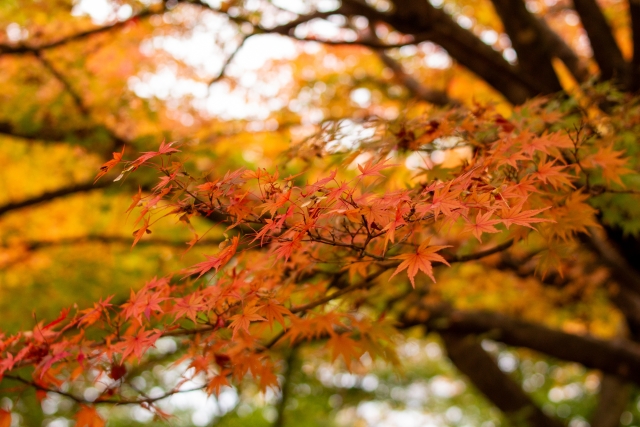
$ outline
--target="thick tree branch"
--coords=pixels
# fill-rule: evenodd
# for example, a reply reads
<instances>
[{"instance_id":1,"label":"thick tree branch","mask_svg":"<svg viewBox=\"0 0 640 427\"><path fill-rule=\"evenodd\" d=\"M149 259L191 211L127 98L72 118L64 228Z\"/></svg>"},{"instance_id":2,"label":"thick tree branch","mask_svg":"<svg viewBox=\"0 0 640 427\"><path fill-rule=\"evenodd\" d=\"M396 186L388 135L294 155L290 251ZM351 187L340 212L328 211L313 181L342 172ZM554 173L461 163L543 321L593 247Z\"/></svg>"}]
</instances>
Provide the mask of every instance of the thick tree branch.
<instances>
[{"instance_id":1,"label":"thick tree branch","mask_svg":"<svg viewBox=\"0 0 640 427\"><path fill-rule=\"evenodd\" d=\"M581 19L584 28L589 38L593 52L594 57L600 69L602 80L614 80L623 84L627 84L627 65L624 59L621 51L617 43L602 11L595 0L574 0L574 6Z\"/></svg>"},{"instance_id":2,"label":"thick tree branch","mask_svg":"<svg viewBox=\"0 0 640 427\"><path fill-rule=\"evenodd\" d=\"M634 91L640 90L640 0L628 0L629 7L629 11L631 22L633 49L633 54L630 73L631 86L630 89Z\"/></svg>"},{"instance_id":3,"label":"thick tree branch","mask_svg":"<svg viewBox=\"0 0 640 427\"><path fill-rule=\"evenodd\" d=\"M402 319L401 328L423 325L435 331L462 334L482 335L511 346L524 347L564 360L579 363L590 369L596 369L640 384L640 345L626 340L607 341L586 335L579 336L490 312L459 311L446 306L427 306L428 319Z\"/></svg>"},{"instance_id":4,"label":"thick tree branch","mask_svg":"<svg viewBox=\"0 0 640 427\"><path fill-rule=\"evenodd\" d=\"M553 31L543 19L538 19L538 24L542 33L545 45L549 49L551 54L561 60L578 83L585 83L589 78L589 72L586 65L580 59L576 53L565 41L560 35Z\"/></svg>"},{"instance_id":5,"label":"thick tree branch","mask_svg":"<svg viewBox=\"0 0 640 427\"><path fill-rule=\"evenodd\" d=\"M497 407L510 419L522 422L531 427L562 427L563 423L544 414L540 409L523 391L520 386L507 375L501 371L491 356L487 354L478 341L477 337L469 335L466 336L444 331L441 335L449 357L456 367Z\"/></svg>"},{"instance_id":6,"label":"thick tree branch","mask_svg":"<svg viewBox=\"0 0 640 427\"><path fill-rule=\"evenodd\" d=\"M600 256L602 260L610 269L612 276L619 286L624 287L640 295L640 276L634 268L630 266L622 254L604 237L600 233L596 228L590 228L589 235L585 237L589 243Z\"/></svg>"},{"instance_id":7,"label":"thick tree branch","mask_svg":"<svg viewBox=\"0 0 640 427\"><path fill-rule=\"evenodd\" d=\"M92 191L97 189L101 189L111 184L109 181L95 183L91 182L82 183L43 193L37 196L17 202L10 202L0 206L0 216L12 211L33 206L42 203L50 201L64 196Z\"/></svg>"},{"instance_id":8,"label":"thick tree branch","mask_svg":"<svg viewBox=\"0 0 640 427\"><path fill-rule=\"evenodd\" d=\"M590 421L591 427L618 427L620 424L620 416L625 409L630 397L630 385L616 376L604 374L601 382L597 405Z\"/></svg>"},{"instance_id":9,"label":"thick tree branch","mask_svg":"<svg viewBox=\"0 0 640 427\"><path fill-rule=\"evenodd\" d=\"M273 424L273 427L283 427L285 424L285 416L286 406L292 390L292 383L291 378L295 368L294 366L297 362L297 348L293 346L290 350L286 359L286 365L283 374L283 382L281 386L281 397L277 406L277 417Z\"/></svg>"},{"instance_id":10,"label":"thick tree branch","mask_svg":"<svg viewBox=\"0 0 640 427\"><path fill-rule=\"evenodd\" d=\"M536 78L544 88L546 93L558 92L562 89L552 64L552 57L539 20L528 11L523 1L519 0L492 0L493 5L503 24L506 32L510 37L512 44L518 55L518 63L525 73Z\"/></svg>"}]
</instances>

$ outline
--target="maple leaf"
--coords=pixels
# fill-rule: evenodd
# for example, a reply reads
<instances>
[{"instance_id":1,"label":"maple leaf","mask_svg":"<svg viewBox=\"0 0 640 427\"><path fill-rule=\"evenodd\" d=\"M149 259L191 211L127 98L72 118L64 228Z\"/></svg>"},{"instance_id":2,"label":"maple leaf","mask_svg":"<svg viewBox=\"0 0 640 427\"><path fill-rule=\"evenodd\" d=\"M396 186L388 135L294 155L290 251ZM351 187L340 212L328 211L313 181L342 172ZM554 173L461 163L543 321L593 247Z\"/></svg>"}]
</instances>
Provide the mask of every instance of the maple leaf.
<instances>
[{"instance_id":1,"label":"maple leaf","mask_svg":"<svg viewBox=\"0 0 640 427\"><path fill-rule=\"evenodd\" d=\"M49 355L43 358L42 362L38 365L37 370L40 371L40 379L44 378L43 377L51 367L54 363L58 362L71 355L72 354L68 352L63 350L51 355Z\"/></svg>"},{"instance_id":2,"label":"maple leaf","mask_svg":"<svg viewBox=\"0 0 640 427\"><path fill-rule=\"evenodd\" d=\"M342 334L332 334L328 340L326 345L331 351L332 357L332 361L335 361L341 355L348 366L353 359L357 360L362 356L362 352L358 347L358 343L348 336L347 332Z\"/></svg>"},{"instance_id":3,"label":"maple leaf","mask_svg":"<svg viewBox=\"0 0 640 427\"><path fill-rule=\"evenodd\" d=\"M334 169L328 177L319 180L315 183L311 185L307 185L304 193L302 193L302 196L305 197L314 193L318 190L323 187L328 183L334 180L337 174L337 169Z\"/></svg>"},{"instance_id":4,"label":"maple leaf","mask_svg":"<svg viewBox=\"0 0 640 427\"><path fill-rule=\"evenodd\" d=\"M122 312L126 319L133 318L137 320L139 324L142 324L142 320L141 315L143 314L149 321L152 311L163 312L162 307L158 304L168 299L160 296L160 294L155 292L150 294L144 289L139 290L137 294L132 290L130 292L130 299L122 305L123 310Z\"/></svg>"},{"instance_id":5,"label":"maple leaf","mask_svg":"<svg viewBox=\"0 0 640 427\"><path fill-rule=\"evenodd\" d=\"M294 315L289 310L278 302L278 301L274 299L270 299L268 303L264 305L260 306L258 311L261 315L265 316L268 323L272 328L274 321L278 321L282 325L283 329L286 329L285 319L284 319L283 315L290 316Z\"/></svg>"},{"instance_id":6,"label":"maple leaf","mask_svg":"<svg viewBox=\"0 0 640 427\"><path fill-rule=\"evenodd\" d=\"M230 386L227 376L231 373L229 370L222 370L220 374L215 376L208 382L207 387L207 393L211 395L212 394L219 395L221 387Z\"/></svg>"},{"instance_id":7,"label":"maple leaf","mask_svg":"<svg viewBox=\"0 0 640 427\"><path fill-rule=\"evenodd\" d=\"M415 253L402 254L397 256L393 258L405 260L396 268L390 279L405 269L413 287L415 288L415 283L414 279L418 271L422 271L430 277L435 284L436 281L433 272L431 261L435 261L450 265L443 257L435 252L451 246L428 246L430 239L427 239L418 247Z\"/></svg>"},{"instance_id":8,"label":"maple leaf","mask_svg":"<svg viewBox=\"0 0 640 427\"><path fill-rule=\"evenodd\" d=\"M151 347L152 347L162 333L157 330L145 330L141 329L137 334L124 336L122 359L125 360L131 355L135 355L138 360L141 360L142 355Z\"/></svg>"},{"instance_id":9,"label":"maple leaf","mask_svg":"<svg viewBox=\"0 0 640 427\"><path fill-rule=\"evenodd\" d=\"M94 303L94 307L82 310L79 312L84 315L79 319L79 326L89 326L93 324L99 320L102 315L108 308L113 306L109 303L114 296L110 296L104 300L100 299L98 303Z\"/></svg>"},{"instance_id":10,"label":"maple leaf","mask_svg":"<svg viewBox=\"0 0 640 427\"><path fill-rule=\"evenodd\" d=\"M106 162L100 167L100 171L95 178L94 183L98 181L101 177L105 175L114 167L120 162L124 154L125 148L123 145L122 152L113 152L113 159Z\"/></svg>"},{"instance_id":11,"label":"maple leaf","mask_svg":"<svg viewBox=\"0 0 640 427\"><path fill-rule=\"evenodd\" d=\"M201 277L213 268L217 272L222 267L228 263L231 258L235 255L239 242L238 236L234 236L231 241L231 245L225 248L217 254L212 256L205 255L207 261L199 263L184 271L189 275L198 274L197 278Z\"/></svg>"},{"instance_id":12,"label":"maple leaf","mask_svg":"<svg viewBox=\"0 0 640 427\"><path fill-rule=\"evenodd\" d=\"M395 238L395 233L396 229L406 224L406 223L403 217L403 213L401 209L397 207L395 219L386 225L383 229L383 231L387 231L385 235L383 251L383 256L386 251L389 241L394 244Z\"/></svg>"},{"instance_id":13,"label":"maple leaf","mask_svg":"<svg viewBox=\"0 0 640 427\"><path fill-rule=\"evenodd\" d=\"M133 232L134 240L131 248L133 248L140 240L145 234L151 234L151 232L148 228L149 226L149 222L150 218L146 217L144 223L141 228L138 229Z\"/></svg>"},{"instance_id":14,"label":"maple leaf","mask_svg":"<svg viewBox=\"0 0 640 427\"><path fill-rule=\"evenodd\" d=\"M161 155L165 155L181 151L172 147L176 142L172 142L165 145L165 141L162 141L158 151L156 152L151 151L147 152L143 152L141 156L134 160L126 170L135 170L148 161L153 158Z\"/></svg>"},{"instance_id":15,"label":"maple leaf","mask_svg":"<svg viewBox=\"0 0 640 427\"><path fill-rule=\"evenodd\" d=\"M465 225L464 231L471 231L478 241L482 242L481 238L482 232L491 233L499 233L500 231L494 227L494 225L500 223L500 220L492 220L490 219L494 212L490 211L483 215L479 211L475 219L475 223L469 223Z\"/></svg>"},{"instance_id":16,"label":"maple leaf","mask_svg":"<svg viewBox=\"0 0 640 427\"><path fill-rule=\"evenodd\" d=\"M234 315L229 319L233 321L229 326L233 331L232 338L235 338L239 330L244 330L248 335L249 333L248 327L252 321L266 321L266 319L260 315L256 314L258 308L254 307L240 314Z\"/></svg>"},{"instance_id":17,"label":"maple leaf","mask_svg":"<svg viewBox=\"0 0 640 427\"><path fill-rule=\"evenodd\" d=\"M621 175L633 173L634 171L625 167L627 159L621 157L625 154L624 151L615 151L611 145L606 147L602 147L594 154L587 157L583 162L590 167L598 167L602 168L602 175L608 183L613 182L623 187L625 187L621 179Z\"/></svg>"},{"instance_id":18,"label":"maple leaf","mask_svg":"<svg viewBox=\"0 0 640 427\"><path fill-rule=\"evenodd\" d=\"M361 172L360 177L373 176L379 176L383 177L384 176L379 172L383 169L395 166L398 164L385 164L389 159L374 164L374 158L370 158L364 165L358 164L358 168Z\"/></svg>"},{"instance_id":19,"label":"maple leaf","mask_svg":"<svg viewBox=\"0 0 640 427\"><path fill-rule=\"evenodd\" d=\"M65 320L69 313L70 309L66 308L66 309L61 310L59 317L47 324L42 328L44 330L49 329Z\"/></svg>"},{"instance_id":20,"label":"maple leaf","mask_svg":"<svg viewBox=\"0 0 640 427\"><path fill-rule=\"evenodd\" d=\"M195 325L196 322L196 317L200 311L202 311L206 306L203 301L204 297L202 295L198 295L194 293L190 295L176 300L176 303L172 312L175 314L175 320L185 317L189 318Z\"/></svg>"},{"instance_id":21,"label":"maple leaf","mask_svg":"<svg viewBox=\"0 0 640 427\"><path fill-rule=\"evenodd\" d=\"M11 412L3 409L0 409L0 427L10 427L12 419Z\"/></svg>"},{"instance_id":22,"label":"maple leaf","mask_svg":"<svg viewBox=\"0 0 640 427\"><path fill-rule=\"evenodd\" d=\"M139 205L140 201L142 198L142 193L141 186L139 186L139 190L138 193L133 195L132 198L132 202L126 211L127 214L130 214L133 210L133 209Z\"/></svg>"},{"instance_id":23,"label":"maple leaf","mask_svg":"<svg viewBox=\"0 0 640 427\"><path fill-rule=\"evenodd\" d=\"M502 223L506 226L507 230L512 224L521 225L532 229L536 229L531 225L532 223L553 222L554 220L542 218L532 218L536 215L550 208L550 206L542 209L539 209L522 211L523 206L526 199L522 199L520 202L511 208L506 208L502 210L500 215Z\"/></svg>"},{"instance_id":24,"label":"maple leaf","mask_svg":"<svg viewBox=\"0 0 640 427\"><path fill-rule=\"evenodd\" d=\"M296 233L291 240L285 240L276 244L276 248L273 253L277 255L277 259L284 258L286 262L292 256L293 252L301 247L301 242L303 237L303 233Z\"/></svg>"},{"instance_id":25,"label":"maple leaf","mask_svg":"<svg viewBox=\"0 0 640 427\"><path fill-rule=\"evenodd\" d=\"M266 392L267 389L270 388L278 389L279 387L278 377L275 375L274 370L272 366L265 366L256 373L260 378L259 387L262 392Z\"/></svg>"},{"instance_id":26,"label":"maple leaf","mask_svg":"<svg viewBox=\"0 0 640 427\"><path fill-rule=\"evenodd\" d=\"M562 185L566 185L573 188L574 187L570 180L572 180L573 176L561 171L566 167L561 165L555 166L555 160L547 162L544 155L537 166L537 171L532 174L543 182L551 184L556 189Z\"/></svg>"},{"instance_id":27,"label":"maple leaf","mask_svg":"<svg viewBox=\"0 0 640 427\"><path fill-rule=\"evenodd\" d=\"M75 427L105 427L105 421L101 418L97 412L96 408L84 405L80 405L80 410L75 414L76 422Z\"/></svg>"}]
</instances>

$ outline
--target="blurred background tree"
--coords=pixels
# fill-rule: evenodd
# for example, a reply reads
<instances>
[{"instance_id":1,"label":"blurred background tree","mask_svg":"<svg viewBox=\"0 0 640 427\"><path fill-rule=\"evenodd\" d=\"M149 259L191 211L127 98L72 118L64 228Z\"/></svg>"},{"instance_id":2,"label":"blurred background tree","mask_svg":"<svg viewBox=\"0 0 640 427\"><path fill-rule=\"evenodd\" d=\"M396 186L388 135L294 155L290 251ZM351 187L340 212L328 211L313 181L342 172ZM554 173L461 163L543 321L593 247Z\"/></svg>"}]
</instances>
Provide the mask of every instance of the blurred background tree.
<instances>
[{"instance_id":1,"label":"blurred background tree","mask_svg":"<svg viewBox=\"0 0 640 427\"><path fill-rule=\"evenodd\" d=\"M370 0L235 0L231 1L133 0L26 1L6 0L0 4L0 60L2 83L0 94L0 302L2 331L13 332L30 328L41 318L55 318L61 307L88 304L112 293L122 300L151 276L161 276L198 261L208 245L219 245L223 228L212 230L200 248L183 255L190 234L169 220L131 251L130 225L123 215L139 187L148 192L154 179L143 172L123 183L93 182L97 170L112 151L138 152L155 149L161 140L186 142L188 166L200 172L248 167L280 168L292 173L304 170L303 162L279 154L284 151L311 162L324 142L335 139L348 149L369 136L368 122L373 118L397 124L397 144L403 148L402 120L439 108L492 104L504 118L522 113L518 106L535 97L563 92L556 104L561 110L581 109L613 130L618 146L625 149L636 169L638 111L631 97L640 87L640 5L637 1L490 0ZM177 415L175 425L386 425L532 425L607 426L640 424L638 393L618 379L524 349L509 348L485 338L480 349L461 337L414 334L401 338L402 371L377 362L363 362L371 371L352 373L296 350L283 377L286 400L276 393L262 394L254 387L227 389L216 398L197 392L168 399L166 409ZM515 313L527 309L529 318L572 332L637 339L640 329L637 258L640 216L637 194L594 194L589 203L599 209L606 240L584 238L600 264L586 281L584 271L534 276L533 269L507 258L443 274L443 290L457 305ZM14 425L72 426L72 404L54 393L41 400L26 392L16 404L3 400L4 409L14 411ZM512 393L472 372L482 371L485 354L535 401L538 413L528 413ZM467 154L445 149L428 153L402 152L397 154L412 172L458 164ZM156 425L144 408L104 408L111 425ZM153 393L172 373L141 369L134 379L140 388ZM179 357L171 343L156 351L169 362ZM468 366L462 360L478 353L477 365ZM15 385L5 380L1 386L9 394ZM202 218L193 227L209 227Z\"/></svg>"}]
</instances>

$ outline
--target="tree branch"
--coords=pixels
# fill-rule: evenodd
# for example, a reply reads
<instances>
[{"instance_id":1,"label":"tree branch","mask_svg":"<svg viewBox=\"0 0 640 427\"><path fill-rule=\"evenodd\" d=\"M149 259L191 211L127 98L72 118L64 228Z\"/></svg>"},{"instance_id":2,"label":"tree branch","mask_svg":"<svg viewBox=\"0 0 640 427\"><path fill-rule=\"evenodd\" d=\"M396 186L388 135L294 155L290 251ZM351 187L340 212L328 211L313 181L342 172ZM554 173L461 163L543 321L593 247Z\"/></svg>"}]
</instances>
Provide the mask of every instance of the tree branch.
<instances>
[{"instance_id":1,"label":"tree branch","mask_svg":"<svg viewBox=\"0 0 640 427\"><path fill-rule=\"evenodd\" d=\"M588 230L590 234L586 236L587 240L600 256L602 260L610 269L612 276L617 283L622 287L627 288L640 295L640 275L628 263L615 247L600 234L599 230L592 227Z\"/></svg>"},{"instance_id":2,"label":"tree branch","mask_svg":"<svg viewBox=\"0 0 640 427\"><path fill-rule=\"evenodd\" d=\"M84 183L78 184L43 193L37 196L17 202L10 202L0 206L0 216L5 214L11 211L33 206L35 205L53 200L57 198L69 195L92 191L97 189L101 189L111 184L109 181L99 182L94 185L92 181Z\"/></svg>"},{"instance_id":3,"label":"tree branch","mask_svg":"<svg viewBox=\"0 0 640 427\"><path fill-rule=\"evenodd\" d=\"M630 385L616 376L604 374L602 378L600 388L597 405L590 421L591 427L618 427L620 424L620 417L626 406L630 397Z\"/></svg>"},{"instance_id":4,"label":"tree branch","mask_svg":"<svg viewBox=\"0 0 640 427\"><path fill-rule=\"evenodd\" d=\"M589 72L586 65L581 60L572 48L566 43L564 39L549 27L545 20L538 18L538 24L542 33L546 46L550 51L551 54L561 60L578 83L585 83L589 78Z\"/></svg>"},{"instance_id":5,"label":"tree branch","mask_svg":"<svg viewBox=\"0 0 640 427\"><path fill-rule=\"evenodd\" d=\"M425 101L440 106L448 105L455 106L459 105L459 102L450 98L444 91L433 90L425 87L413 77L405 72L405 71L400 63L389 56L382 50L376 50L377 55L378 55L383 63L393 71L397 79L408 89L412 96L420 100Z\"/></svg>"},{"instance_id":6,"label":"tree branch","mask_svg":"<svg viewBox=\"0 0 640 427\"><path fill-rule=\"evenodd\" d=\"M535 76L543 87L546 93L559 92L562 88L552 64L550 50L547 45L540 22L527 10L523 1L519 0L492 0L493 5L503 24L506 32L510 38L513 46L518 55L518 65L530 76Z\"/></svg>"},{"instance_id":7,"label":"tree branch","mask_svg":"<svg viewBox=\"0 0 640 427\"><path fill-rule=\"evenodd\" d=\"M281 388L281 397L277 406L277 417L273 424L273 427L283 427L285 419L285 412L288 399L291 393L292 386L291 381L291 377L294 370L294 366L297 362L297 349L294 345L290 350L286 359L286 366L283 375L283 382Z\"/></svg>"},{"instance_id":8,"label":"tree branch","mask_svg":"<svg viewBox=\"0 0 640 427\"><path fill-rule=\"evenodd\" d=\"M581 19L582 24L589 38L593 52L594 57L600 69L602 80L614 80L627 85L627 70L628 68L621 51L617 43L602 11L595 0L573 0L574 6Z\"/></svg>"},{"instance_id":9,"label":"tree branch","mask_svg":"<svg viewBox=\"0 0 640 427\"><path fill-rule=\"evenodd\" d=\"M67 44L71 42L81 40L99 34L125 27L129 23L155 15L164 12L164 6L159 10L147 9L125 20L111 24L76 33L72 35L64 37L52 42L44 43L38 45L20 44L16 45L0 44L0 55L19 55L33 53L55 48Z\"/></svg>"},{"instance_id":10,"label":"tree branch","mask_svg":"<svg viewBox=\"0 0 640 427\"><path fill-rule=\"evenodd\" d=\"M34 52L34 55L43 65L63 86L66 92L69 94L82 116L88 117L89 111L84 102L80 96L73 88L70 83L46 58L40 50Z\"/></svg>"},{"instance_id":11,"label":"tree branch","mask_svg":"<svg viewBox=\"0 0 640 427\"><path fill-rule=\"evenodd\" d=\"M400 329L422 325L435 331L479 335L485 334L490 338L512 346L529 348L563 360L579 363L590 369L596 369L640 384L640 345L626 340L607 341L587 335L581 336L567 333L495 313L478 311L462 311L453 309L447 306L430 306L425 308L430 316L427 320L415 319L402 319Z\"/></svg>"},{"instance_id":12,"label":"tree branch","mask_svg":"<svg viewBox=\"0 0 640 427\"><path fill-rule=\"evenodd\" d=\"M470 335L466 336L444 331L441 335L450 359L457 368L497 407L510 419L516 421L526 421L525 425L532 427L562 427L563 423L544 414L540 409L509 376L501 371L491 356L487 354L479 343L478 338Z\"/></svg>"},{"instance_id":13,"label":"tree branch","mask_svg":"<svg viewBox=\"0 0 640 427\"><path fill-rule=\"evenodd\" d=\"M628 0L629 7L629 11L631 23L633 50L633 54L630 73L631 86L630 89L634 91L640 90L640 0Z\"/></svg>"}]
</instances>

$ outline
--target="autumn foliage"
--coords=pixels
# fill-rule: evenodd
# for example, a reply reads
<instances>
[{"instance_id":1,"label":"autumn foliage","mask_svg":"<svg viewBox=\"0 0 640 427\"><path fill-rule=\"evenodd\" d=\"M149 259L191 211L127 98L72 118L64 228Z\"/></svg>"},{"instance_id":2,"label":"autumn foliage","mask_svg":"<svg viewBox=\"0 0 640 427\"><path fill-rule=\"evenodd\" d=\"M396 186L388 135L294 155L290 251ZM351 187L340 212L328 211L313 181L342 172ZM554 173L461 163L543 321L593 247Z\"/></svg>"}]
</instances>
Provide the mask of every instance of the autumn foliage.
<instances>
[{"instance_id":1,"label":"autumn foliage","mask_svg":"<svg viewBox=\"0 0 640 427\"><path fill-rule=\"evenodd\" d=\"M445 408L438 424L471 425L489 412L492 426L503 421L533 427L584 427L588 416L592 427L610 427L640 415L628 384L640 385L640 207L640 97L640 6L634 1L380 1L300 2L300 10L268 0L196 1L106 0L113 13L89 20L85 2L35 2L23 10L12 3L1 6L0 61L8 81L0 95L1 179L0 198L0 284L8 317L21 313L0 336L0 427L18 425L34 405L44 408L57 398L68 426L73 416L77 427L115 425L108 408L140 408L155 421L172 423L177 415L162 404L191 391L218 403L229 389L277 407L273 427L283 427L289 399L329 388L362 388L382 412L393 412L403 392L376 390L378 382L406 382L418 389L446 372L449 389L469 387L457 405L478 412L468 421ZM430 343L447 355L442 367L422 366L411 355L426 352ZM344 403L346 393L331 393L326 401L334 410ZM63 247L64 255L38 256L39 250ZM38 300L20 296L32 285ZM213 76L208 57L221 60ZM340 373L323 382L322 369ZM241 60L245 47L257 57ZM360 387L370 374L376 385Z\"/></svg>"},{"instance_id":2,"label":"autumn foliage","mask_svg":"<svg viewBox=\"0 0 640 427\"><path fill-rule=\"evenodd\" d=\"M402 124L418 136L405 150L428 149L446 138L471 149L470 155L435 179L424 173L398 184L390 178L401 175L403 167L393 163L399 149L388 125L375 123L377 136L362 146L359 157L347 156L340 167L320 172L313 180L308 175L282 176L278 171L240 169L220 174L217 170L198 178L180 162L181 144L161 142L159 149L125 161L125 147L101 167L97 180L116 170L118 182L144 167L156 170L158 181L151 191L134 195L130 211L134 212L133 246L152 230L160 217L171 216L193 231L190 221L200 216L226 228L226 239L201 262L167 277L153 278L120 305L107 298L88 308L63 311L57 320L38 323L33 330L3 337L1 373L11 379L13 370L32 365L32 384L40 390L57 390L62 383L76 380L92 369L100 373L95 378L111 378L110 385L94 402L138 403L166 416L153 405L158 398L125 395L119 386L129 367L143 362L160 337L176 337L186 350L180 361L188 361L189 375L204 375L206 392L213 393L249 375L263 389L277 387L278 347L291 347L313 340L326 340L327 356L351 367L364 354L395 361L392 332L427 318L432 304L444 304L427 296L438 271L454 263L478 261L515 246L534 247L540 276L562 271L565 262L557 247L580 249L579 235L597 226L596 211L586 203L595 192L623 191L621 177L628 172L623 155L583 118L573 129L552 130L559 116L541 124L540 118L555 105L547 99L527 105L527 113L505 120L489 106L434 113ZM400 289L407 296L426 295L410 310L392 305ZM78 415L79 425L93 425L86 405ZM194 248L202 237L195 233L186 250ZM593 176L603 177L597 189L589 183ZM425 123L437 123L435 129L424 132ZM400 285L408 280L415 292Z\"/></svg>"}]
</instances>

